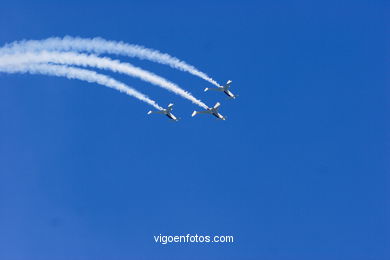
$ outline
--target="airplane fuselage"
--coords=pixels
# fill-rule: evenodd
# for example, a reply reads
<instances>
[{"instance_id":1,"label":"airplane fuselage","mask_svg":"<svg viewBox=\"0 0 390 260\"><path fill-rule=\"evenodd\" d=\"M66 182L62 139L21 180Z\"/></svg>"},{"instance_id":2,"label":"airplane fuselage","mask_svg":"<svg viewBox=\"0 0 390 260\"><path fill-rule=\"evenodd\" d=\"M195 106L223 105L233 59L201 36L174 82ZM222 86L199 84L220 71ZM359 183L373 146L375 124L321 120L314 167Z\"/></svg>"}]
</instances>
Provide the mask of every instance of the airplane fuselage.
<instances>
[{"instance_id":1,"label":"airplane fuselage","mask_svg":"<svg viewBox=\"0 0 390 260\"><path fill-rule=\"evenodd\" d=\"M201 111L195 111L192 113L192 117L193 117L198 114L210 114L217 118L222 120L226 120L226 118L218 112L218 108L220 107L220 103L218 102L213 106L215 107L209 107L205 110Z\"/></svg>"},{"instance_id":2,"label":"airplane fuselage","mask_svg":"<svg viewBox=\"0 0 390 260\"><path fill-rule=\"evenodd\" d=\"M171 113L173 104L171 104L173 103L169 104L167 109L161 109L157 111L150 111L146 114L153 114L151 113L159 114L163 114L167 116L169 118L175 121L177 121L180 119L178 118Z\"/></svg>"},{"instance_id":3,"label":"airplane fuselage","mask_svg":"<svg viewBox=\"0 0 390 260\"><path fill-rule=\"evenodd\" d=\"M212 115L219 119L224 120L225 120L224 116L223 116L218 112L213 109L208 110L210 111Z\"/></svg>"},{"instance_id":4,"label":"airplane fuselage","mask_svg":"<svg viewBox=\"0 0 390 260\"><path fill-rule=\"evenodd\" d=\"M166 116L171 119L175 121L179 121L178 120L174 115L170 113L166 113Z\"/></svg>"},{"instance_id":5,"label":"airplane fuselage","mask_svg":"<svg viewBox=\"0 0 390 260\"><path fill-rule=\"evenodd\" d=\"M218 113L212 113L212 116L213 114L216 118L220 119L224 118Z\"/></svg>"},{"instance_id":6,"label":"airplane fuselage","mask_svg":"<svg viewBox=\"0 0 390 260\"><path fill-rule=\"evenodd\" d=\"M235 97L235 95L231 92L229 90L225 90L223 91L228 97L229 95L229 97L234 99Z\"/></svg>"}]
</instances>

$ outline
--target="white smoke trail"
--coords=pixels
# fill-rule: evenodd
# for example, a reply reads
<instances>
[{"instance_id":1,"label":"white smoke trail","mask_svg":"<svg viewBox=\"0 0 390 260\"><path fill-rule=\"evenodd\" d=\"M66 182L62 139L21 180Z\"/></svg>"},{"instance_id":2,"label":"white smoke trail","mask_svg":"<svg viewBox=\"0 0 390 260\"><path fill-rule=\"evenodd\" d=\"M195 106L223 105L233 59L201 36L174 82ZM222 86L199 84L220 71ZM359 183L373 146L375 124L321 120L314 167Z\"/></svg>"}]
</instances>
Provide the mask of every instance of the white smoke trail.
<instances>
[{"instance_id":1,"label":"white smoke trail","mask_svg":"<svg viewBox=\"0 0 390 260\"><path fill-rule=\"evenodd\" d=\"M113 71L123 73L135 77L137 77L143 80L171 91L181 96L206 109L208 108L203 102L197 99L188 92L182 89L177 85L155 74L132 65L128 63L123 63L119 61L108 58L104 58L93 55L88 55L69 52L53 52L41 51L43 52L31 53L21 53L0 55L0 64L9 64L18 63L16 64L25 63L49 63L47 62L71 65L95 67L101 69L108 69Z\"/></svg>"},{"instance_id":2,"label":"white smoke trail","mask_svg":"<svg viewBox=\"0 0 390 260\"><path fill-rule=\"evenodd\" d=\"M221 85L219 84L205 73L200 71L193 66L175 57L173 57L166 53L162 53L156 50L143 47L143 46L125 43L123 42L109 41L102 38L92 38L92 39L67 36L63 38L55 37L42 40L31 40L15 42L6 45L0 49L0 53L11 53L23 51L29 52L34 51L50 50L51 51L66 51L89 52L101 54L104 53L128 56L131 57L135 57L148 60L162 64L168 65L173 68L187 72L205 80L216 86L221 87Z\"/></svg>"},{"instance_id":3,"label":"white smoke trail","mask_svg":"<svg viewBox=\"0 0 390 260\"><path fill-rule=\"evenodd\" d=\"M69 79L77 79L106 86L107 87L112 88L126 94L134 97L138 99L151 105L160 111L163 108L156 103L145 95L126 85L112 78L105 75L96 73L96 72L84 69L70 67L61 65L43 64L20 64L16 63L10 64L0 63L0 72L9 73L22 73L39 74L55 76L60 77L65 77Z\"/></svg>"}]
</instances>

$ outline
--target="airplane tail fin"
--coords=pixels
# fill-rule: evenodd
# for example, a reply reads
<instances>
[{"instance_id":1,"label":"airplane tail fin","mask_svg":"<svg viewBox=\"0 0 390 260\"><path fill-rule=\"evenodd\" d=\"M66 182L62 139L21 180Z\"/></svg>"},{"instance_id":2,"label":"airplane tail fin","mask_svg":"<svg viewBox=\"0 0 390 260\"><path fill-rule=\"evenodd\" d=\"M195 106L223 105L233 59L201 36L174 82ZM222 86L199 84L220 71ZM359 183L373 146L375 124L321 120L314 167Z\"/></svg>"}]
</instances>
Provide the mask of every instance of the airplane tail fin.
<instances>
[{"instance_id":1,"label":"airplane tail fin","mask_svg":"<svg viewBox=\"0 0 390 260\"><path fill-rule=\"evenodd\" d=\"M214 109L218 109L219 108L221 104L218 102L214 105Z\"/></svg>"},{"instance_id":2,"label":"airplane tail fin","mask_svg":"<svg viewBox=\"0 0 390 260\"><path fill-rule=\"evenodd\" d=\"M205 87L204 92L207 92L209 89L210 88L206 88Z\"/></svg>"},{"instance_id":3,"label":"airplane tail fin","mask_svg":"<svg viewBox=\"0 0 390 260\"><path fill-rule=\"evenodd\" d=\"M175 104L171 103L170 103L167 108L168 111L172 111L173 109L173 105Z\"/></svg>"},{"instance_id":4,"label":"airplane tail fin","mask_svg":"<svg viewBox=\"0 0 390 260\"><path fill-rule=\"evenodd\" d=\"M224 87L224 89L229 89L232 82L231 80L228 80Z\"/></svg>"},{"instance_id":5,"label":"airplane tail fin","mask_svg":"<svg viewBox=\"0 0 390 260\"><path fill-rule=\"evenodd\" d=\"M197 111L193 111L192 115L190 116L194 117L197 113Z\"/></svg>"},{"instance_id":6,"label":"airplane tail fin","mask_svg":"<svg viewBox=\"0 0 390 260\"><path fill-rule=\"evenodd\" d=\"M149 115L153 113L153 111L149 111L147 114Z\"/></svg>"}]
</instances>

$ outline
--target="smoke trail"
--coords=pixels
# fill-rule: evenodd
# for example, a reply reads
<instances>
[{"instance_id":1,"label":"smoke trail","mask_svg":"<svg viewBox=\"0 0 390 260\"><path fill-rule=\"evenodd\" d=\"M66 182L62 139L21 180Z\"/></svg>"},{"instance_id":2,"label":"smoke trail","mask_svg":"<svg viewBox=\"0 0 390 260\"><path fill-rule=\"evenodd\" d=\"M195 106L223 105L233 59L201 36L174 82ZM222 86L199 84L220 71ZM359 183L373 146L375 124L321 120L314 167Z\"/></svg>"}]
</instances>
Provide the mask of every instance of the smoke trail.
<instances>
[{"instance_id":1,"label":"smoke trail","mask_svg":"<svg viewBox=\"0 0 390 260\"><path fill-rule=\"evenodd\" d=\"M185 91L175 84L157 75L134 66L128 63L122 63L119 61L108 58L103 58L93 55L89 55L67 52L50 52L44 51L37 53L23 53L0 55L0 64L27 63L45 63L49 62L62 64L82 66L87 67L85 66L95 67L101 69L108 69L117 72L123 73L138 78L169 90L181 96L206 109L208 107L201 101L192 96L189 92Z\"/></svg>"},{"instance_id":2,"label":"smoke trail","mask_svg":"<svg viewBox=\"0 0 390 260\"><path fill-rule=\"evenodd\" d=\"M163 109L157 103L149 98L143 94L112 78L105 75L96 73L96 72L84 69L69 67L67 66L47 64L6 64L0 63L0 72L11 73L22 73L39 74L55 76L60 77L65 77L69 79L77 79L106 86L107 87L112 88L126 94L134 97L138 99L151 105L159 110Z\"/></svg>"},{"instance_id":3,"label":"smoke trail","mask_svg":"<svg viewBox=\"0 0 390 260\"><path fill-rule=\"evenodd\" d=\"M143 46L125 43L123 42L109 41L102 38L91 38L93 39L66 36L63 38L54 37L43 40L32 40L15 42L8 44L1 48L0 53L10 53L24 51L28 52L33 51L49 50L56 51L64 51L91 52L100 54L105 53L135 57L148 60L162 64L168 65L173 68L187 72L205 80L216 86L221 87L221 85L219 84L205 73L200 71L193 66L175 57L173 57L166 53L162 53L156 50L143 47Z\"/></svg>"}]
</instances>

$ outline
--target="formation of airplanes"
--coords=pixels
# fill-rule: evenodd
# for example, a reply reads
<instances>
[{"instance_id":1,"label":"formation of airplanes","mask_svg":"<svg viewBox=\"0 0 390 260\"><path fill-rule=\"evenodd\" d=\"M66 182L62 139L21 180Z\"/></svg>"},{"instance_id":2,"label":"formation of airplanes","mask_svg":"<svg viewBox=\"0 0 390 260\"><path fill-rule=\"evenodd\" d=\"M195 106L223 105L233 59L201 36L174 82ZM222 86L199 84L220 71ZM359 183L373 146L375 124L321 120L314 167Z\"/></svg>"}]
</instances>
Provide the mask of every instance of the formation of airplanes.
<instances>
[{"instance_id":1,"label":"formation of airplanes","mask_svg":"<svg viewBox=\"0 0 390 260\"><path fill-rule=\"evenodd\" d=\"M218 110L221 104L218 102L212 107L208 107L206 110L202 111L195 111L192 113L192 117L193 117L198 114L208 114L212 115L218 119L222 120L226 120L226 117L219 113ZM229 89L232 82L231 80L228 80L225 86L216 88L205 88L204 92L211 90L225 93L230 99L234 99L238 97L238 95L234 95ZM149 111L148 114L161 114L165 115L169 118L174 121L178 121L180 118L176 117L172 112L173 108L173 104L171 102L166 109L162 109L158 111Z\"/></svg>"}]
</instances>

